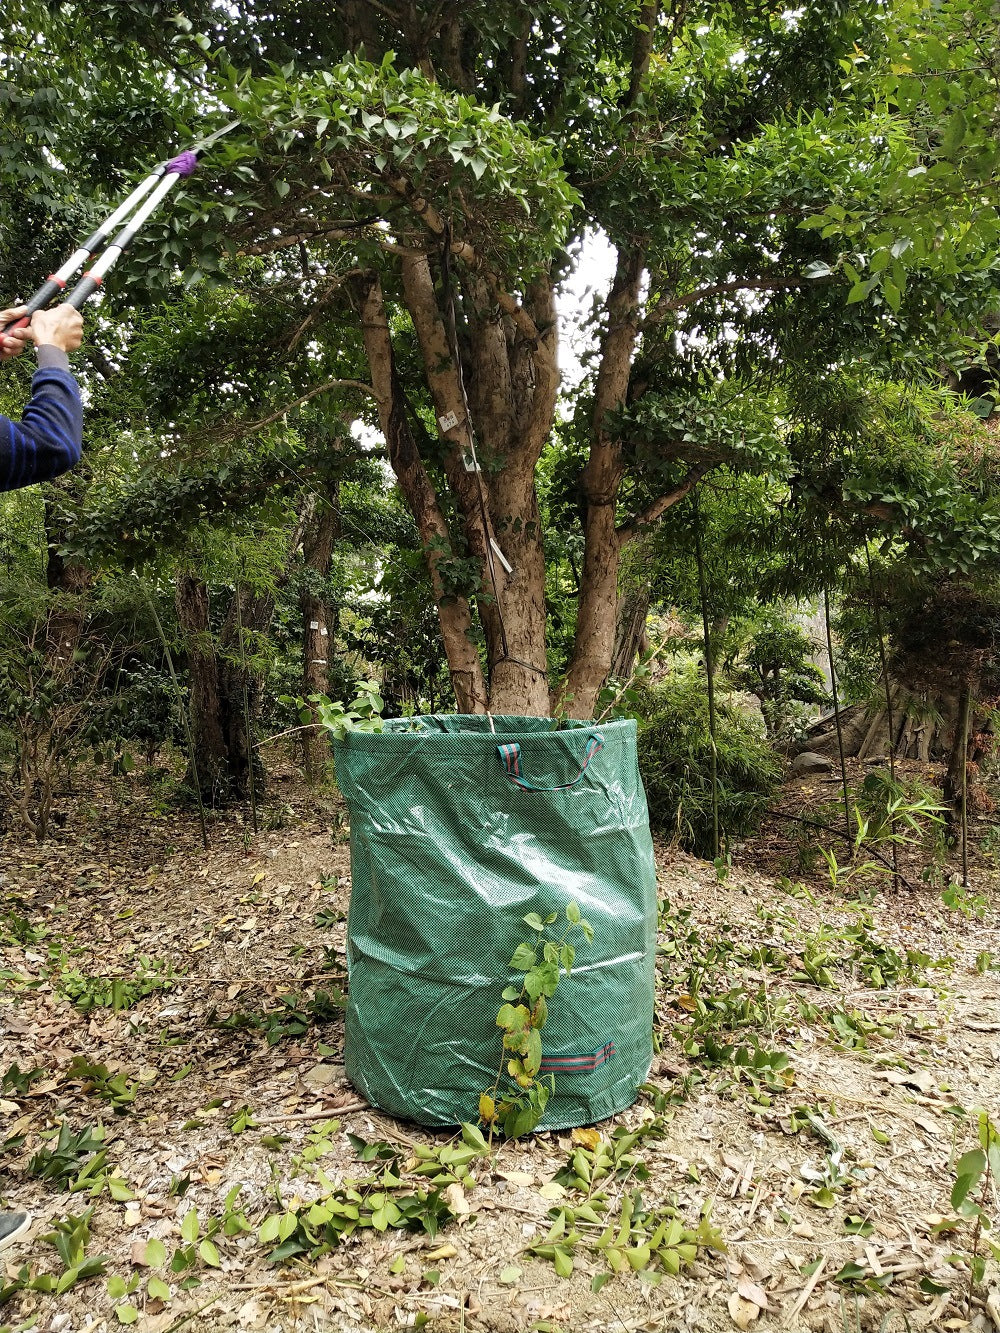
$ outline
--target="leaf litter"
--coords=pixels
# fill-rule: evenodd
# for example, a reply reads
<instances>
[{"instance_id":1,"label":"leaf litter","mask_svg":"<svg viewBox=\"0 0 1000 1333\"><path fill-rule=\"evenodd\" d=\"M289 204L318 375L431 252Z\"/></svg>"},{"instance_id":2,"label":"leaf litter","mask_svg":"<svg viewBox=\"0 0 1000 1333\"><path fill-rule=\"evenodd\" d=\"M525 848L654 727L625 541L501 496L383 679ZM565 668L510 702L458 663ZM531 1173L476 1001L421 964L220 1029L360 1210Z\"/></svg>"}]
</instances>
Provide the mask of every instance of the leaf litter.
<instances>
[{"instance_id":1,"label":"leaf litter","mask_svg":"<svg viewBox=\"0 0 1000 1333\"><path fill-rule=\"evenodd\" d=\"M464 1153L462 1140L395 1121L367 1105L346 1082L342 1047L349 861L340 808L288 781L281 790L280 826L252 836L236 813L214 819L211 851L201 850L193 820L92 797L48 845L6 843L0 856L7 910L0 922L0 1135L4 1204L29 1209L37 1219L28 1243L1 1256L8 1327L101 1332L132 1323L137 1329L429 1330L780 1329L991 1329L1000 1297L993 1265L968 1306L969 1231L949 1207L956 1164L974 1142L976 1107L1000 1107L998 972L981 961L1000 957L996 927L944 910L936 893L876 888L859 904L808 878L802 891L777 873L782 837L765 835L720 884L713 866L658 846L661 913L657 1058L638 1104L608 1123ZM657 1222L692 1235L706 1216L726 1248L700 1244L674 1274L646 1253ZM606 1181L585 1181L572 1171L611 1157L627 1141ZM977 889L996 903L993 865L976 861ZM51 1273L55 1290L32 1289L32 1279ZM607 1264L620 1236L621 1269ZM608 1216L617 1234L599 1246Z\"/></svg>"}]
</instances>

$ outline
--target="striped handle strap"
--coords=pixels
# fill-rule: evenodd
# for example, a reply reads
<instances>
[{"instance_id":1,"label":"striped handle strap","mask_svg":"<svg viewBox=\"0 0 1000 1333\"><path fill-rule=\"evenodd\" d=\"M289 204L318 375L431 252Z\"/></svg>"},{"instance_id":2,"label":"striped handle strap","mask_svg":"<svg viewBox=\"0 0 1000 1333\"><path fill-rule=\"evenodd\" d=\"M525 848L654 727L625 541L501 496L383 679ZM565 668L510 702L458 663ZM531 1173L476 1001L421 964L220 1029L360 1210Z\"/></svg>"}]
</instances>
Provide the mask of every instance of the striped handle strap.
<instances>
[{"instance_id":1,"label":"striped handle strap","mask_svg":"<svg viewBox=\"0 0 1000 1333\"><path fill-rule=\"evenodd\" d=\"M553 786L541 786L533 783L523 776L521 769L521 754L520 745L516 743L498 744L497 749L500 761L507 774L515 784L525 790L543 792L569 790L581 780L592 759L604 746L604 742L597 736L592 734L588 738L586 751L578 774L569 782Z\"/></svg>"}]
</instances>

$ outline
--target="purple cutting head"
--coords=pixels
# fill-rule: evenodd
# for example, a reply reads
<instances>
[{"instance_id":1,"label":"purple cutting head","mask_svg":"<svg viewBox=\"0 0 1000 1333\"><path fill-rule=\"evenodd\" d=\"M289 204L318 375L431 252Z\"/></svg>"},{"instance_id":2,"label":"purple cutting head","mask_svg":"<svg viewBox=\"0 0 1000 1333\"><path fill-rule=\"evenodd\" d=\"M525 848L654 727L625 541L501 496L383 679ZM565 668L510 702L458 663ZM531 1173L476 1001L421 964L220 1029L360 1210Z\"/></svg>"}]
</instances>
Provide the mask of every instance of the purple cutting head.
<instances>
[{"instance_id":1,"label":"purple cutting head","mask_svg":"<svg viewBox=\"0 0 1000 1333\"><path fill-rule=\"evenodd\" d=\"M176 174L182 177L188 177L195 171L198 163L197 153L186 149L166 164L166 174Z\"/></svg>"}]
</instances>

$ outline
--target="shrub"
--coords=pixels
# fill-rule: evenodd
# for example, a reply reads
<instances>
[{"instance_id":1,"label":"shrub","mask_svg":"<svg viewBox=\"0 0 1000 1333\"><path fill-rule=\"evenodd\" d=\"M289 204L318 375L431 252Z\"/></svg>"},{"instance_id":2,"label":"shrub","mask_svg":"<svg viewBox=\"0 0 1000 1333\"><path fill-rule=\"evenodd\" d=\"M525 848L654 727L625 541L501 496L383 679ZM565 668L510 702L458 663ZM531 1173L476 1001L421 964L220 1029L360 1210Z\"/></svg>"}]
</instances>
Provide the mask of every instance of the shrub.
<instances>
[{"instance_id":1,"label":"shrub","mask_svg":"<svg viewBox=\"0 0 1000 1333\"><path fill-rule=\"evenodd\" d=\"M705 681L694 671L677 672L645 695L645 719L639 722L638 748L640 769L646 789L652 827L659 832L677 836L683 848L706 858L712 855L711 741ZM780 760L770 745L756 731L752 720L724 702L717 704L717 765L720 837L726 844L755 831L783 775Z\"/></svg>"}]
</instances>

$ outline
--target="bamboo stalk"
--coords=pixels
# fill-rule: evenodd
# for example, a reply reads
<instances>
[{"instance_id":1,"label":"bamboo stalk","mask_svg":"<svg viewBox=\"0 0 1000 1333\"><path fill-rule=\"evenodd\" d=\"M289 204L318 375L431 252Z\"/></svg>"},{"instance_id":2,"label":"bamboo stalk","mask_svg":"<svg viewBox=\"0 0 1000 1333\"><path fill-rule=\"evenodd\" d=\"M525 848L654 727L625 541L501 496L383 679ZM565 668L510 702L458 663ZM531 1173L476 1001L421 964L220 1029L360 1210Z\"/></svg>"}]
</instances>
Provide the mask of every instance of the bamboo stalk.
<instances>
[{"instance_id":1,"label":"bamboo stalk","mask_svg":"<svg viewBox=\"0 0 1000 1333\"><path fill-rule=\"evenodd\" d=\"M823 590L825 630L830 667L831 689L837 738L844 806L846 835L849 843L853 844L853 837L851 825L850 810L842 727L836 679L836 672L833 651L830 614L829 588L825 585Z\"/></svg>"},{"instance_id":2,"label":"bamboo stalk","mask_svg":"<svg viewBox=\"0 0 1000 1333\"><path fill-rule=\"evenodd\" d=\"M183 696L164 629L148 588L143 583L143 589L165 656L179 705L184 728L199 814L200 825L204 850L209 850L209 843L204 805L197 766L196 751L188 711L183 702Z\"/></svg>"},{"instance_id":3,"label":"bamboo stalk","mask_svg":"<svg viewBox=\"0 0 1000 1333\"><path fill-rule=\"evenodd\" d=\"M968 746L971 714L972 696L971 687L967 682L963 688L961 702L961 765L961 798L960 811L961 827L962 883L965 888L969 888L968 867Z\"/></svg>"},{"instance_id":4,"label":"bamboo stalk","mask_svg":"<svg viewBox=\"0 0 1000 1333\"><path fill-rule=\"evenodd\" d=\"M699 590L702 615L709 715L713 833L713 859L718 859L720 853L718 779L718 760L716 734L716 718L714 688L714 667L709 622L707 584L703 553L700 505L696 492L693 497L695 517L695 551L699 582Z\"/></svg>"},{"instance_id":5,"label":"bamboo stalk","mask_svg":"<svg viewBox=\"0 0 1000 1333\"><path fill-rule=\"evenodd\" d=\"M869 587L876 627L880 662L886 702L888 749L888 758L891 780L894 786L896 782L895 749L895 733L892 704L892 694L888 671L887 656L880 610L877 599L869 543L865 541L865 550L869 581ZM889 827L892 835L893 887L894 891L898 891L900 883L898 845L895 840L896 820L894 814L890 820Z\"/></svg>"}]
</instances>

